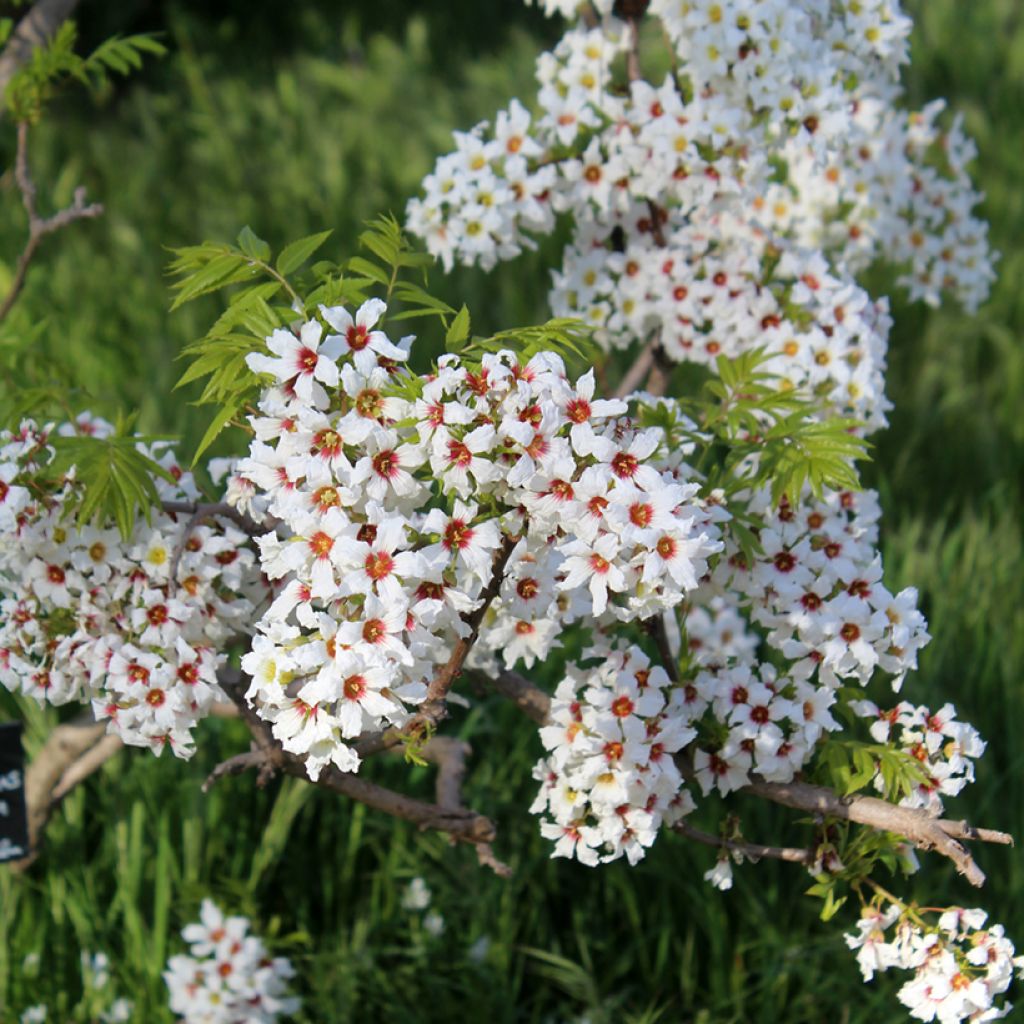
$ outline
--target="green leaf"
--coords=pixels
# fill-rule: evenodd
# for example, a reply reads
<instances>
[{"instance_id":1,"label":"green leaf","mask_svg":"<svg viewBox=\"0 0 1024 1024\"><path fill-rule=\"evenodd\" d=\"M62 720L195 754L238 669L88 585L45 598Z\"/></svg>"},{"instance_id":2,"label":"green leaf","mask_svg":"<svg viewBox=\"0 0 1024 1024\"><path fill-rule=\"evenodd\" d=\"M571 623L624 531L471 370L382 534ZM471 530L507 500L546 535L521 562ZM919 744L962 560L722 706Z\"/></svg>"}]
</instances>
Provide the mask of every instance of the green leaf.
<instances>
[{"instance_id":1,"label":"green leaf","mask_svg":"<svg viewBox=\"0 0 1024 1024\"><path fill-rule=\"evenodd\" d=\"M464 303L450 324L446 333L445 344L447 351L452 352L460 351L469 335L470 327L470 315L468 309Z\"/></svg>"},{"instance_id":2,"label":"green leaf","mask_svg":"<svg viewBox=\"0 0 1024 1024\"><path fill-rule=\"evenodd\" d=\"M286 276L294 271L304 263L325 243L332 233L331 229L298 240L287 245L280 253L275 264L276 269L282 276Z\"/></svg>"},{"instance_id":3,"label":"green leaf","mask_svg":"<svg viewBox=\"0 0 1024 1024\"><path fill-rule=\"evenodd\" d=\"M193 467L197 464L200 457L212 443L234 418L240 410L235 405L227 405L219 411L209 425L198 445L194 454L192 462Z\"/></svg>"},{"instance_id":4,"label":"green leaf","mask_svg":"<svg viewBox=\"0 0 1024 1024\"><path fill-rule=\"evenodd\" d=\"M247 225L242 228L237 237L237 242L240 250L252 260L268 263L271 257L271 250L269 244L260 238Z\"/></svg>"},{"instance_id":5,"label":"green leaf","mask_svg":"<svg viewBox=\"0 0 1024 1024\"><path fill-rule=\"evenodd\" d=\"M390 281L386 272L377 264L357 255L347 261L346 267L355 273L386 287Z\"/></svg>"}]
</instances>

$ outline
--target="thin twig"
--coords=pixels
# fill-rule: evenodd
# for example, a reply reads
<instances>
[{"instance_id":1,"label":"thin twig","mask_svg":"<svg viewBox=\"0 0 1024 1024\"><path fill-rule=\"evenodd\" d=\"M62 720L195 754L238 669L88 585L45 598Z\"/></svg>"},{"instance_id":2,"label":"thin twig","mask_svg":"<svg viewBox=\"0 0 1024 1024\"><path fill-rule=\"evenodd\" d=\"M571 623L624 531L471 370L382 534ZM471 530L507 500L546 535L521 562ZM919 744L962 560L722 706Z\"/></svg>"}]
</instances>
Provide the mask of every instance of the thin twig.
<instances>
[{"instance_id":1,"label":"thin twig","mask_svg":"<svg viewBox=\"0 0 1024 1024\"><path fill-rule=\"evenodd\" d=\"M14 305L24 285L29 266L43 237L78 220L97 217L104 211L101 203L87 204L85 198L85 189L80 187L75 190L72 204L48 218L39 217L36 206L36 189L31 177L28 161L28 123L20 122L17 127L17 146L15 162L15 177L29 220L29 237L18 260L13 280L3 301L0 305L0 321L4 320Z\"/></svg>"},{"instance_id":2,"label":"thin twig","mask_svg":"<svg viewBox=\"0 0 1024 1024\"><path fill-rule=\"evenodd\" d=\"M178 571L186 546L189 536L197 524L201 516L198 506L182 530L179 540L175 547L170 567L169 578L172 587L176 587Z\"/></svg>"},{"instance_id":3,"label":"thin twig","mask_svg":"<svg viewBox=\"0 0 1024 1024\"><path fill-rule=\"evenodd\" d=\"M262 534L268 531L268 525L257 523L226 502L216 503L199 503L183 501L162 501L161 506L164 511L174 515L183 514L191 516L198 520L205 517L221 517L229 519L250 535Z\"/></svg>"},{"instance_id":4,"label":"thin twig","mask_svg":"<svg viewBox=\"0 0 1024 1024\"><path fill-rule=\"evenodd\" d=\"M642 77L639 55L639 21L637 17L629 17L628 23L631 36L629 48L627 54L627 76L630 82L639 81Z\"/></svg>"},{"instance_id":5,"label":"thin twig","mask_svg":"<svg viewBox=\"0 0 1024 1024\"><path fill-rule=\"evenodd\" d=\"M636 391L651 371L655 361L655 350L660 344L660 335L656 333L648 341L641 351L639 356L633 363L620 383L614 394L615 398L623 399Z\"/></svg>"},{"instance_id":6,"label":"thin twig","mask_svg":"<svg viewBox=\"0 0 1024 1024\"><path fill-rule=\"evenodd\" d=\"M815 855L813 850L802 848L770 846L740 840L724 839L705 832L690 824L684 819L672 826L674 831L694 841L717 848L740 853L754 861L764 858L770 858L795 863L801 863L808 866L814 863Z\"/></svg>"},{"instance_id":7,"label":"thin twig","mask_svg":"<svg viewBox=\"0 0 1024 1024\"><path fill-rule=\"evenodd\" d=\"M469 628L467 635L457 639L447 662L436 671L428 687L426 698L419 711L410 722L406 731L412 732L425 726L434 726L447 716L446 696L463 668L464 663L478 637L481 625L491 603L499 592L507 562L520 538L505 534L494 557L491 578L481 595L477 608L462 619Z\"/></svg>"},{"instance_id":8,"label":"thin twig","mask_svg":"<svg viewBox=\"0 0 1024 1024\"><path fill-rule=\"evenodd\" d=\"M520 674L510 670L502 670L494 677L478 670L471 670L474 677L516 704L523 713L540 725L546 724L551 702L550 695Z\"/></svg>"},{"instance_id":9,"label":"thin twig","mask_svg":"<svg viewBox=\"0 0 1024 1024\"><path fill-rule=\"evenodd\" d=\"M51 800L54 805L60 802L67 794L124 749L124 744L120 737L114 734L107 734L75 760L62 776L52 793Z\"/></svg>"},{"instance_id":10,"label":"thin twig","mask_svg":"<svg viewBox=\"0 0 1024 1024\"><path fill-rule=\"evenodd\" d=\"M664 614L659 613L644 621L644 625L655 641L662 664L674 685L680 683L680 677L677 659L672 654L664 619Z\"/></svg>"}]
</instances>

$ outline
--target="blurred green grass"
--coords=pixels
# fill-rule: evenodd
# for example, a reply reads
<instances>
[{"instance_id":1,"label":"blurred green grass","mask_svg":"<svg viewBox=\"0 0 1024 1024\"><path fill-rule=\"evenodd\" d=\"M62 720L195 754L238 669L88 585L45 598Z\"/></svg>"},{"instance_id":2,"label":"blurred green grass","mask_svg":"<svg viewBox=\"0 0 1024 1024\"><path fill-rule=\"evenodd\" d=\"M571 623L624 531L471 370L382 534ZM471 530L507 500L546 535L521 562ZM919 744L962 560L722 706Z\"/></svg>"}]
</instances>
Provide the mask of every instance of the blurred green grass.
<instances>
[{"instance_id":1,"label":"blurred green grass","mask_svg":"<svg viewBox=\"0 0 1024 1024\"><path fill-rule=\"evenodd\" d=\"M538 745L529 725L482 696L457 725L476 750L466 797L500 824L499 852L516 870L506 883L477 868L472 852L291 781L256 791L250 778L226 779L204 797L198 785L217 760L245 746L238 723L210 722L194 762L166 764L140 753L123 754L63 805L41 861L23 878L0 868L0 1021L44 1000L64 1022L78 998L80 949L110 953L118 990L137 1000L137 1021L169 1021L159 970L204 894L254 916L300 967L306 1020L561 1022L586 1014L591 1023L681 1021L697 1024L875 1024L906 1019L893 999L897 978L864 986L841 937L842 918L823 926L796 870L775 863L740 868L733 891L718 895L700 880L713 856L666 835L637 869L618 863L596 871L549 859L527 808ZM244 222L276 244L333 225L336 256L350 251L362 220L381 209L399 211L455 127L467 127L530 85L534 53L552 28L512 1L487 18L471 3L400 5L304 3L299 13L229 3L215 16L200 3L136 4L92 14L85 35L160 27L173 54L98 102L68 95L34 138L33 159L42 192L63 203L79 181L108 206L106 216L49 242L30 278L14 327L24 332L45 320L35 351L67 363L101 409L140 408L143 428L196 434L202 419L170 397L174 355L211 311L200 306L168 317L164 246L232 236ZM907 88L914 103L945 95L979 143L978 175L995 246L1003 253L997 290L977 318L895 302L888 391L896 406L868 476L884 497L883 548L891 586L918 585L934 638L906 695L937 706L950 699L991 743L976 788L953 811L1024 837L1024 685L1021 487L1024 482L1024 174L1024 28L1019 0L943 4L906 2L918 22ZM491 276L461 272L439 286L469 303L480 328L542 318L547 277L543 252ZM977 852L990 883L979 895L931 857L914 886L929 901L983 904L1024 944L1024 880L1019 854L1001 847ZM400 905L401 889L416 874L425 876L448 926L438 939ZM18 249L23 216L7 174L0 202L1 288ZM383 779L429 795L430 773L397 763L380 766ZM750 808L750 831L772 835L774 814ZM37 745L53 717L31 712L28 744ZM32 951L42 955L39 977L27 978L22 959ZM871 274L875 290L889 291L885 270ZM4 694L0 714L16 713Z\"/></svg>"}]
</instances>

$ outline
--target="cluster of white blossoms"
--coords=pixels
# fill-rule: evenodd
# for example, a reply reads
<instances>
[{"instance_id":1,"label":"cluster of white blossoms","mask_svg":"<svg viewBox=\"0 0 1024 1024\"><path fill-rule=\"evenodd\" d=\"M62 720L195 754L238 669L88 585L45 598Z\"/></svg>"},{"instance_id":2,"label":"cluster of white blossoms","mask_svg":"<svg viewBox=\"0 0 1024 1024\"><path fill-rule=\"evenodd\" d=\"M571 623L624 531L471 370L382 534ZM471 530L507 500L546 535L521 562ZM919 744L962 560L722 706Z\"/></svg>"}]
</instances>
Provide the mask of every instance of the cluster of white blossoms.
<instances>
[{"instance_id":1,"label":"cluster of white blossoms","mask_svg":"<svg viewBox=\"0 0 1024 1024\"><path fill-rule=\"evenodd\" d=\"M186 514L154 510L149 524L140 518L127 539L108 523L77 528L67 517L68 506L79 497L74 472L45 486L34 479L51 463L54 426L25 421L17 431L0 434L0 682L8 689L53 705L76 701L91 703L94 714L127 744L151 747L157 754L167 746L180 758L194 752L192 728L223 695L216 676L226 657L220 650L229 638L248 631L259 586L247 535L227 519L210 517L196 523ZM137 448L169 472L175 483L153 477L162 501L192 503L199 497L192 475L180 469L173 451L162 442ZM113 428L104 421L85 416L56 428L58 434L108 436Z\"/></svg>"},{"instance_id":2,"label":"cluster of white blossoms","mask_svg":"<svg viewBox=\"0 0 1024 1024\"><path fill-rule=\"evenodd\" d=\"M895 968L914 971L914 976L899 989L898 998L909 1009L911 1017L924 1021L952 1024L962 1021L989 1021L1006 1017L1013 1006L1008 1001L997 1005L994 999L1008 989L1014 976L1024 977L1024 957L1014 957L1015 949L999 923L986 928L987 913L980 909L949 908L930 924L919 913L901 905L874 903L864 908L856 932L845 935L848 946L855 951L865 981L870 981L876 973Z\"/></svg>"},{"instance_id":3,"label":"cluster of white blossoms","mask_svg":"<svg viewBox=\"0 0 1024 1024\"><path fill-rule=\"evenodd\" d=\"M901 279L912 295L934 303L947 293L971 309L984 299L993 277L986 225L971 214L980 199L965 169L975 151L957 123L946 133L938 126L939 102L914 115L897 110L899 67L905 62L910 22L893 2L802 0L652 2L639 24L656 21L673 44L677 70L658 86L641 78L632 25L614 16L612 3L592 4L600 24L574 26L538 61L536 111L515 101L493 121L456 135L456 151L442 157L407 210L408 225L441 260L492 267L553 232L559 214L569 217L572 232L550 295L553 311L583 318L607 347L623 347L656 335L667 357L714 366L717 356L765 347L781 384L816 393L873 429L885 423L884 371L889 319L886 300L873 300L852 277L879 255L906 269ZM573 16L579 4L546 2L547 12Z\"/></svg>"},{"instance_id":4,"label":"cluster of white blossoms","mask_svg":"<svg viewBox=\"0 0 1024 1024\"><path fill-rule=\"evenodd\" d=\"M943 811L942 796L957 796L967 783L974 783L974 760L984 753L986 745L975 728L968 723L957 721L955 708L949 703L934 712L924 706L915 706L905 701L888 710L883 710L870 701L851 702L851 708L863 717L873 719L869 732L877 742L890 745L911 755L920 765L925 778L900 802L903 806L922 807L937 815ZM882 789L882 780L878 776L875 781L877 788Z\"/></svg>"},{"instance_id":5,"label":"cluster of white blossoms","mask_svg":"<svg viewBox=\"0 0 1024 1024\"><path fill-rule=\"evenodd\" d=\"M697 736L681 709L682 691L673 687L665 668L654 664L638 646L613 647L605 643L584 652L584 660L599 659L601 664L593 668L570 665L553 698L547 726L540 728L541 739L550 754L535 767L533 776L543 783L530 811L551 817L541 823L541 833L555 843L553 856L574 857L591 866L625 856L634 865L654 841L664 820L670 823L693 808L673 756Z\"/></svg>"},{"instance_id":6,"label":"cluster of white blossoms","mask_svg":"<svg viewBox=\"0 0 1024 1024\"><path fill-rule=\"evenodd\" d=\"M878 669L891 675L893 688L898 690L907 672L917 666L917 653L929 640L923 615L917 610L917 589L907 588L894 595L883 584L882 562L877 547L880 512L876 492L826 491L819 501L806 487L798 501L773 504L767 488L752 497L749 507L762 525L759 536L762 551L749 566L742 551L730 545L716 568L712 585L737 596L753 622L765 630L767 643L793 663L787 671L796 680L816 681L832 690L851 680L866 685Z\"/></svg>"},{"instance_id":7,"label":"cluster of white blossoms","mask_svg":"<svg viewBox=\"0 0 1024 1024\"><path fill-rule=\"evenodd\" d=\"M446 354L429 379L398 372L412 339L396 346L379 327L385 304L370 299L353 315L341 307L320 308L324 323L312 319L294 332L279 330L267 340L273 355L251 354L248 365L272 379L251 422L256 437L236 473L253 484L252 508L273 517L278 526L259 539L262 572L280 584L242 666L254 679L247 695L287 750L302 756L313 779L329 763L346 772L358 769L359 755L348 741L391 725L403 726L456 639L469 633L468 615L490 610L479 649L501 652L507 663L545 657L565 625L582 619L626 623L678 605L708 571L707 559L722 548L717 523L724 513L700 501L677 453L668 453L660 428L642 429L627 417L625 402L595 399L593 372L571 383L558 356L543 352L523 362L510 351L486 352L477 363Z\"/></svg>"},{"instance_id":8,"label":"cluster of white blossoms","mask_svg":"<svg viewBox=\"0 0 1024 1024\"><path fill-rule=\"evenodd\" d=\"M226 917L210 899L203 899L200 912L200 921L186 926L181 935L190 946L191 955L174 955L169 960L163 976L169 990L171 1011L180 1016L181 1024L273 1024L300 1011L301 999L288 995L288 982L296 973L288 958L271 957L261 939L249 933L250 923L244 916Z\"/></svg>"}]
</instances>

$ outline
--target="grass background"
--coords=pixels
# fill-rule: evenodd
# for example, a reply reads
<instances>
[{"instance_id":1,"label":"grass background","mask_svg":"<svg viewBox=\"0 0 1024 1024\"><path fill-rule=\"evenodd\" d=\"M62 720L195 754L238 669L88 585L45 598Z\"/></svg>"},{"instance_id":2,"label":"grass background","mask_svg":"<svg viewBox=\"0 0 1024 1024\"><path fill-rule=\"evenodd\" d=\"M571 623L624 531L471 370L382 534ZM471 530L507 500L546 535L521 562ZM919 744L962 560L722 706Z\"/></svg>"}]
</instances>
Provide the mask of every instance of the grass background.
<instances>
[{"instance_id":1,"label":"grass background","mask_svg":"<svg viewBox=\"0 0 1024 1024\"><path fill-rule=\"evenodd\" d=\"M204 797L198 786L215 762L245 746L238 723L208 722L195 759L188 764L123 753L68 800L49 830L46 853L25 877L0 868L0 1022L14 1021L25 1006L46 1001L54 1021L80 1020L80 950L108 952L118 991L136 1000L136 1021L169 1021L160 970L204 894L251 916L299 968L305 1021L565 1021L724 1024L901 1021L893 977L865 987L841 937L844 918L821 925L797 870L776 863L740 868L734 890L718 895L700 880L713 854L664 835L640 867L614 864L597 871L550 859L526 807L534 790L527 771L540 750L530 725L482 696L456 724L476 749L466 799L500 823L499 851L516 869L509 882L477 869L472 853L290 780L257 792L250 778L226 779ZM468 127L516 94L529 95L534 55L556 29L515 0L496 2L165 2L129 1L82 7L84 46L115 32L160 30L171 55L96 99L69 93L33 135L32 159L41 196L63 204L79 182L108 207L104 217L47 242L0 344L4 372L23 374L44 359L66 364L100 411L138 407L143 428L197 435L196 413L170 398L175 354L212 312L212 305L168 314L164 247L233 236L245 222L276 245L329 226L336 257L350 252L361 222L375 212L401 208L456 127ZM917 21L907 85L912 103L946 95L980 145L976 174L1002 262L994 296L977 317L895 302L888 391L896 406L868 476L884 498L883 547L890 586L918 585L934 638L905 694L936 706L950 699L990 742L977 785L958 808L974 820L1024 836L1024 685L1024 595L1021 518L1024 453L1024 25L1019 0L904 1ZM543 251L489 277L465 271L434 283L442 293L468 301L479 329L542 318L547 278ZM989 884L980 896L932 857L913 885L931 903L983 904L1024 944L1024 871L1015 850L980 849ZM8 171L0 180L0 291L20 250L24 217ZM400 903L402 887L417 873L426 879L447 929L435 938ZM30 751L54 718L0 695L0 716L27 715ZM430 773L398 764L374 768L384 781L429 794ZM751 808L749 830L772 834L771 815ZM10 167L12 132L0 123L0 160ZM32 951L41 955L37 977L26 974L22 961ZM871 272L873 291L889 291L887 272Z\"/></svg>"}]
</instances>

